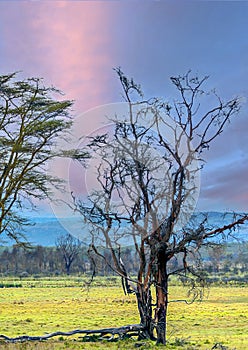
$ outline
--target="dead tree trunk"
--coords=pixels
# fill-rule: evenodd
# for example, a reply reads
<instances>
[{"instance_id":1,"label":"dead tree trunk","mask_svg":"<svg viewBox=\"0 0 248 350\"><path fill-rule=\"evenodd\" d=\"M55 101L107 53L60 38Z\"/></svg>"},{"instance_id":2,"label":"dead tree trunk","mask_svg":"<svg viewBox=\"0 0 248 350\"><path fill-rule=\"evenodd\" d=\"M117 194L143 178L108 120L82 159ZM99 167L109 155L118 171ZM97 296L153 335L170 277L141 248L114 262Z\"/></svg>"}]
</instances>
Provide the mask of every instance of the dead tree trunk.
<instances>
[{"instance_id":1,"label":"dead tree trunk","mask_svg":"<svg viewBox=\"0 0 248 350\"><path fill-rule=\"evenodd\" d=\"M166 244L161 243L158 251L157 258L156 287L156 302L155 319L157 326L157 344L166 344L166 340L167 322L166 324L167 317L168 295L168 277L166 267L166 261L167 263L166 254Z\"/></svg>"},{"instance_id":2,"label":"dead tree trunk","mask_svg":"<svg viewBox=\"0 0 248 350\"><path fill-rule=\"evenodd\" d=\"M152 300L151 291L149 287L145 289L144 285L138 285L136 294L139 313L140 315L140 322L144 329L141 334L141 337L147 338L148 339L155 340L154 333L154 324L152 316Z\"/></svg>"}]
</instances>

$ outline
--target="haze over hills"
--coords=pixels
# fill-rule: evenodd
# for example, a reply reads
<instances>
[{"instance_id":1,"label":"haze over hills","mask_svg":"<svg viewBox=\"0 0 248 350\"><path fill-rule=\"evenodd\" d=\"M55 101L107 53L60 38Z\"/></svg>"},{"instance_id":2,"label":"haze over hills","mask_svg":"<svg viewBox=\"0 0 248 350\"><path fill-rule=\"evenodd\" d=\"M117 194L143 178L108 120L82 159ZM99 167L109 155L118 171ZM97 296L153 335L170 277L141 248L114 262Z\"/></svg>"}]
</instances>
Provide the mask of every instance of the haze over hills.
<instances>
[{"instance_id":1,"label":"haze over hills","mask_svg":"<svg viewBox=\"0 0 248 350\"><path fill-rule=\"evenodd\" d=\"M64 235L68 232L79 238L87 245L87 233L83 227L83 223L79 217L58 218L54 217L34 217L29 220L32 222L32 225L26 227L24 233L27 239L31 244L35 245L50 246L54 246L56 240L59 236ZM226 214L223 218L223 213L217 212L209 212L209 225L215 226L219 225L223 226L231 222L232 214ZM248 222L240 227L235 233L239 239L248 240ZM3 234L0 241L0 245L12 245L14 242L8 238ZM201 213L196 214L196 222L202 220L204 214Z\"/></svg>"},{"instance_id":2,"label":"haze over hills","mask_svg":"<svg viewBox=\"0 0 248 350\"><path fill-rule=\"evenodd\" d=\"M66 218L46 217L35 217L29 218L32 225L25 227L24 234L26 238L32 245L53 246L55 245L55 242L58 237L64 235L69 231L71 233L76 232L77 236L82 229L82 225L79 219L72 217ZM3 234L1 238L0 245L12 245L14 242L8 238Z\"/></svg>"}]
</instances>

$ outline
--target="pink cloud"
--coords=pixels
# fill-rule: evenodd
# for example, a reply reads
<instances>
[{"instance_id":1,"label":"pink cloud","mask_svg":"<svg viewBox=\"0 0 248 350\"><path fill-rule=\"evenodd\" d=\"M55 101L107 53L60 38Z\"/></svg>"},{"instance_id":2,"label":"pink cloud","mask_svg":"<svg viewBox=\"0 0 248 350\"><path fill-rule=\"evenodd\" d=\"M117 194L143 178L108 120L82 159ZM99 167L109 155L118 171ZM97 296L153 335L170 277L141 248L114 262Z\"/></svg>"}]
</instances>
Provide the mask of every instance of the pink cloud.
<instances>
[{"instance_id":1,"label":"pink cloud","mask_svg":"<svg viewBox=\"0 0 248 350\"><path fill-rule=\"evenodd\" d=\"M46 85L53 85L65 92L64 98L75 100L75 115L81 114L89 109L106 103L111 102L111 85L108 80L111 76L115 79L111 69L115 65L113 61L112 44L112 31L111 24L112 10L110 6L103 2L40 1L36 2L0 2L0 12L1 26L3 30L1 35L3 49L0 56L0 68L3 73L22 70L25 77L33 76L44 77ZM80 118L79 136L86 135L98 127L102 116L95 114L93 118L86 115ZM65 179L70 163L58 160L52 170L59 176ZM80 182L80 178L74 177L72 186L76 186Z\"/></svg>"},{"instance_id":2,"label":"pink cloud","mask_svg":"<svg viewBox=\"0 0 248 350\"><path fill-rule=\"evenodd\" d=\"M54 85L66 93L66 98L76 99L76 111L81 112L98 105L108 102L107 81L112 74L111 69L113 65L111 54L111 41L110 24L111 8L102 2L91 2L45 1L43 2L24 2L1 5L2 13L5 19L3 23L5 39L3 60L9 70L23 70L25 76L32 75L44 77L46 83Z\"/></svg>"}]
</instances>

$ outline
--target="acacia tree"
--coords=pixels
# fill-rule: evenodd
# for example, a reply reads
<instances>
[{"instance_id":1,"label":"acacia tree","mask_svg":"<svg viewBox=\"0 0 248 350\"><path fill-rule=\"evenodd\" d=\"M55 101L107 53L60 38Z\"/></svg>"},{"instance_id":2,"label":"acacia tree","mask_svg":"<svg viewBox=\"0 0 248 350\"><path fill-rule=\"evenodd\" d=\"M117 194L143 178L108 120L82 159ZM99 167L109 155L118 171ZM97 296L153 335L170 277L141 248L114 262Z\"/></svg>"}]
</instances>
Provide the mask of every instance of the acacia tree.
<instances>
[{"instance_id":1,"label":"acacia tree","mask_svg":"<svg viewBox=\"0 0 248 350\"><path fill-rule=\"evenodd\" d=\"M56 144L59 138L67 136L72 124L70 116L70 108L72 105L72 101L66 100L61 100L54 98L58 95L61 99L61 92L53 87L44 87L42 79L36 78L17 80L17 73L0 76L0 234L4 232L11 238L17 241L20 240L23 227L28 222L20 213L22 209L25 205L33 205L31 199L40 199L51 198L52 186L58 186L62 183L58 178L47 174L46 169L48 162L55 157L60 156L71 156L69 157L80 159L82 156L72 150L65 152L56 149Z\"/></svg>"},{"instance_id":2,"label":"acacia tree","mask_svg":"<svg viewBox=\"0 0 248 350\"><path fill-rule=\"evenodd\" d=\"M82 215L88 226L91 237L89 252L93 256L100 256L122 279L125 291L136 295L141 324L143 328L143 336L154 339L154 330L156 330L157 343L166 344L167 309L169 301L168 287L170 275L175 275L190 279L195 284L204 280L197 265L200 259L199 248L221 237L227 236L233 228L247 220L247 215L235 215L229 224L213 227L205 216L201 221L194 219L188 220L193 207L197 191L197 176L204 163L204 152L215 138L219 136L230 119L238 113L240 108L239 98L235 98L227 101L222 100L215 92L203 91L208 77L199 78L189 72L185 75L170 78L177 91L177 99L171 103L156 99L144 100L143 94L139 86L132 79L128 79L120 69L116 69L123 90L123 94L128 107L126 115L117 115L109 118L112 123L112 130L91 137L88 146L89 151L93 157L99 159L96 171L96 187L90 192L86 201L79 198L74 198L76 208ZM132 243L140 260L136 278L129 276L122 255L122 246ZM103 248L108 248L111 253L111 259L106 260ZM176 269L170 268L169 263L177 259ZM199 102L206 97L207 103Z\"/></svg>"},{"instance_id":3,"label":"acacia tree","mask_svg":"<svg viewBox=\"0 0 248 350\"><path fill-rule=\"evenodd\" d=\"M75 238L71 235L68 233L59 237L58 237L55 243L58 251L59 253L62 257L64 261L66 272L68 276L70 273L70 269L73 262L79 254L82 248L81 241Z\"/></svg>"}]
</instances>

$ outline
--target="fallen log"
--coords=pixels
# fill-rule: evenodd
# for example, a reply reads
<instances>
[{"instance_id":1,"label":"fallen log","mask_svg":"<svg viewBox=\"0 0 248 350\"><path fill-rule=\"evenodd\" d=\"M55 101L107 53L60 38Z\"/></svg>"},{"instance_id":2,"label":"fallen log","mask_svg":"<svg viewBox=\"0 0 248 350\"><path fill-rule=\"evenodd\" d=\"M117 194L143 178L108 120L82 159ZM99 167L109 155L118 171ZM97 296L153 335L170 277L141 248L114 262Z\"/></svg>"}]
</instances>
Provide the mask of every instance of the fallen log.
<instances>
[{"instance_id":1,"label":"fallen log","mask_svg":"<svg viewBox=\"0 0 248 350\"><path fill-rule=\"evenodd\" d=\"M6 341L7 342L13 343L29 341L41 341L46 340L53 337L60 336L71 336L77 334L94 335L105 336L109 334L113 337L113 336L117 335L120 337L122 337L130 332L134 335L136 331L138 336L143 329L144 331L144 326L139 324L132 324L134 325L123 326L121 327L105 328L94 330L82 330L78 329L66 332L60 331L40 336L34 336L24 335L16 337L11 337L1 334L0 335L0 339L2 339Z\"/></svg>"}]
</instances>

